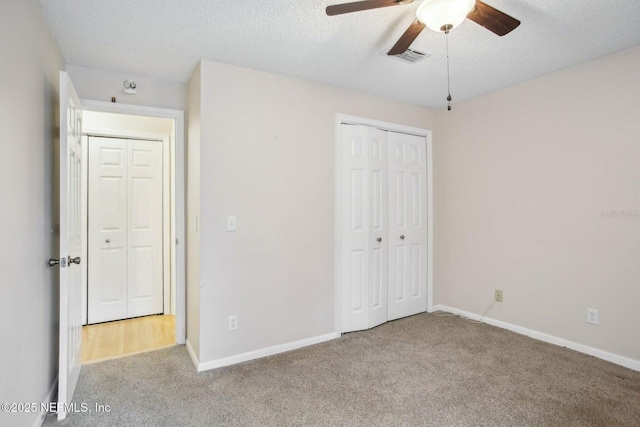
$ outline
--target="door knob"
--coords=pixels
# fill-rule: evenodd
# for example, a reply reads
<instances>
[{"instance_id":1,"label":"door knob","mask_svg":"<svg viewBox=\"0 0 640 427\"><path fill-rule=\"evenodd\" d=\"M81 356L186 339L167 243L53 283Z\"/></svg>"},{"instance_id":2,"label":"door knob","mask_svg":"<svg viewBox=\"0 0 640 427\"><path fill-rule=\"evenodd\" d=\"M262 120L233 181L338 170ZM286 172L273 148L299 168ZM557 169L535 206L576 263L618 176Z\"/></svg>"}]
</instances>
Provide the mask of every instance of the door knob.
<instances>
[{"instance_id":1,"label":"door knob","mask_svg":"<svg viewBox=\"0 0 640 427\"><path fill-rule=\"evenodd\" d=\"M49 259L48 264L48 266L53 267L57 265L58 265L62 268L65 268L67 265L67 259L63 257L64 258L56 259Z\"/></svg>"},{"instance_id":2,"label":"door knob","mask_svg":"<svg viewBox=\"0 0 640 427\"><path fill-rule=\"evenodd\" d=\"M111 241L110 239L106 239L105 241L108 245Z\"/></svg>"},{"instance_id":3,"label":"door knob","mask_svg":"<svg viewBox=\"0 0 640 427\"><path fill-rule=\"evenodd\" d=\"M379 236L376 240L378 241L376 242L381 242L382 240L381 236L380 238Z\"/></svg>"},{"instance_id":4,"label":"door knob","mask_svg":"<svg viewBox=\"0 0 640 427\"><path fill-rule=\"evenodd\" d=\"M400 235L400 239L403 240L405 239L405 236L404 235Z\"/></svg>"},{"instance_id":5,"label":"door knob","mask_svg":"<svg viewBox=\"0 0 640 427\"><path fill-rule=\"evenodd\" d=\"M68 264L70 265L74 263L79 265L81 262L81 258L79 257L72 258L70 255L68 258Z\"/></svg>"}]
</instances>

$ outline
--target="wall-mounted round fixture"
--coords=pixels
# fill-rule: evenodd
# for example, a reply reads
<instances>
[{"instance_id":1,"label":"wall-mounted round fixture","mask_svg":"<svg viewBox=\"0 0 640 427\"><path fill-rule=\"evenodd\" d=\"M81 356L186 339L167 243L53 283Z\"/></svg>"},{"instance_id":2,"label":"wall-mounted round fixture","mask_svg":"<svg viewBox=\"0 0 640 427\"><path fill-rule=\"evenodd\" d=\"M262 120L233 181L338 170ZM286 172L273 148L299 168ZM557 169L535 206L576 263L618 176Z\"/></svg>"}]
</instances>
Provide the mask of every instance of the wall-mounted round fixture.
<instances>
[{"instance_id":1,"label":"wall-mounted round fixture","mask_svg":"<svg viewBox=\"0 0 640 427\"><path fill-rule=\"evenodd\" d=\"M136 88L137 86L135 82L129 79L128 79L124 81L124 86L123 93L128 94L136 94L137 92Z\"/></svg>"},{"instance_id":2,"label":"wall-mounted round fixture","mask_svg":"<svg viewBox=\"0 0 640 427\"><path fill-rule=\"evenodd\" d=\"M432 30L438 32L447 32L461 24L474 7L476 0L425 0L417 9L416 14L419 21L423 23Z\"/></svg>"}]
</instances>

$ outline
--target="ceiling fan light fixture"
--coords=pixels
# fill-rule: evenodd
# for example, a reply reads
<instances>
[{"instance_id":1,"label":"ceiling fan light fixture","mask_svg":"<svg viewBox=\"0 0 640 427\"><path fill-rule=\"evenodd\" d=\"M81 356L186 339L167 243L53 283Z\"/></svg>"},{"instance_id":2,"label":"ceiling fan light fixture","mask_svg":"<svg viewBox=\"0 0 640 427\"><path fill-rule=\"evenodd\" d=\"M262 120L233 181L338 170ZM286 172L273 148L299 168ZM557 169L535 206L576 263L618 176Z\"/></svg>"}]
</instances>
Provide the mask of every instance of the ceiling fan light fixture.
<instances>
[{"instance_id":1,"label":"ceiling fan light fixture","mask_svg":"<svg viewBox=\"0 0 640 427\"><path fill-rule=\"evenodd\" d=\"M423 23L432 30L438 32L447 32L461 24L469 13L475 7L475 0L425 0L417 9L416 14L419 21Z\"/></svg>"}]
</instances>

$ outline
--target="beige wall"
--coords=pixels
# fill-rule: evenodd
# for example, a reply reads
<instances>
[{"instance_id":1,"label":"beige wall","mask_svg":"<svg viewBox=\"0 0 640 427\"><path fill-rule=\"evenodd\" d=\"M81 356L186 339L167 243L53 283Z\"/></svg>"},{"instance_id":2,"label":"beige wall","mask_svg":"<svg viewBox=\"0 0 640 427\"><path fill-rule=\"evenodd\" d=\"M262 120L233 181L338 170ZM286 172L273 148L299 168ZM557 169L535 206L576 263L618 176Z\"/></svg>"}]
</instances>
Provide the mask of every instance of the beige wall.
<instances>
[{"instance_id":1,"label":"beige wall","mask_svg":"<svg viewBox=\"0 0 640 427\"><path fill-rule=\"evenodd\" d=\"M432 129L436 123L434 110L310 82L207 61L201 63L201 236L201 306L200 361L205 362L250 351L334 332L334 158L336 113L341 113L418 127ZM226 232L226 215L237 215L238 232ZM239 330L228 333L227 316L237 313Z\"/></svg>"},{"instance_id":2,"label":"beige wall","mask_svg":"<svg viewBox=\"0 0 640 427\"><path fill-rule=\"evenodd\" d=\"M495 288L504 290L504 302L495 306L487 316L640 361L640 282L640 218L605 219L600 215L603 210L640 212L640 84L637 79L640 68L640 47L454 105L453 112L438 111L439 137L435 139L436 184L435 217L435 302L480 314L490 305ZM600 326L586 324L586 307L599 309Z\"/></svg>"},{"instance_id":3,"label":"beige wall","mask_svg":"<svg viewBox=\"0 0 640 427\"><path fill-rule=\"evenodd\" d=\"M187 108L187 87L186 83L166 81L148 77L131 75L126 73L98 70L68 65L67 70L81 99L85 99L109 102L115 96L118 103L182 110ZM124 83L126 79L131 79L137 83L137 94L129 95L122 92Z\"/></svg>"},{"instance_id":4,"label":"beige wall","mask_svg":"<svg viewBox=\"0 0 640 427\"><path fill-rule=\"evenodd\" d=\"M3 2L0 17L0 38L2 45L0 59L0 127L3 131L2 141L4 153L0 158L0 191L3 203L0 225L0 256L3 261L0 289L0 333L3 343L0 355L0 402L43 402L57 375L58 331L58 269L46 266L47 259L58 256L56 231L53 218L56 182L54 163L57 153L54 143L57 126L59 71L64 68L63 60L43 18L36 0L8 0ZM0 426L24 426L33 425L38 415L33 413L12 414L0 412Z\"/></svg>"}]
</instances>

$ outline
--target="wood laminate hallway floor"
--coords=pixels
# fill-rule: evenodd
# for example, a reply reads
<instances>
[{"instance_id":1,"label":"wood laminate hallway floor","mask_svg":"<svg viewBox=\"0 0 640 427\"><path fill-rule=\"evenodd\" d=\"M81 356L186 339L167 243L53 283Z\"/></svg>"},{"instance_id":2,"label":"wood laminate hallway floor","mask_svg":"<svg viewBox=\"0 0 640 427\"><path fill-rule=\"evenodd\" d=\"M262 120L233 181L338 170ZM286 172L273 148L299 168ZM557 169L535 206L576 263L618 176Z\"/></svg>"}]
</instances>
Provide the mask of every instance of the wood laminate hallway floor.
<instances>
[{"instance_id":1,"label":"wood laminate hallway floor","mask_svg":"<svg viewBox=\"0 0 640 427\"><path fill-rule=\"evenodd\" d=\"M117 321L84 326L82 330L82 363L92 363L163 348L175 345L175 315L154 315Z\"/></svg>"}]
</instances>

